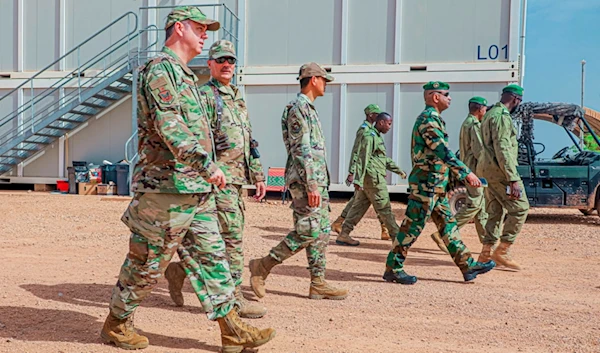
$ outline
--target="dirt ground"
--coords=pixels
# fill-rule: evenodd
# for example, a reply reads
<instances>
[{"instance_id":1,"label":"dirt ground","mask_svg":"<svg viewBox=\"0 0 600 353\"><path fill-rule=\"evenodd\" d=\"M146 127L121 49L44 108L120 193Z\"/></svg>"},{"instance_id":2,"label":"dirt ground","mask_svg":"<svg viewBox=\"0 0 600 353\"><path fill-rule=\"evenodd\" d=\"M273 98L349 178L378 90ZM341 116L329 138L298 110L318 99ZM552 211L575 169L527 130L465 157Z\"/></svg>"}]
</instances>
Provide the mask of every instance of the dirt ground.
<instances>
[{"instance_id":1,"label":"dirt ground","mask_svg":"<svg viewBox=\"0 0 600 353\"><path fill-rule=\"evenodd\" d=\"M301 253L275 269L267 282L268 295L260 301L270 310L267 316L251 323L276 328L278 336L259 351L266 352L600 352L600 216L582 216L577 210L533 209L514 249L514 255L526 269L519 273L495 270L478 278L471 284L463 283L461 275L448 256L439 251L428 236L435 226L428 224L425 233L412 248L406 270L420 279L414 286L391 285L381 279L389 243L378 239L379 225L371 209L354 233L361 241L361 246L354 248L336 246L333 241L328 250L328 280L351 291L346 301L316 301L307 299L309 281L305 255ZM127 250L128 231L119 219L127 204L127 199L119 201L103 200L98 196L52 195L46 193L0 192L0 231L4 252L0 277L0 352L122 352L100 342L99 331L106 314L111 290ZM136 312L136 327L149 338L151 346L144 352L219 352L219 327L206 319L189 285L185 287L186 306L177 309L170 301L165 279ZM291 210L275 201L261 205L248 199L245 250L246 260L263 255L291 228ZM471 223L461 233L474 254L480 250L474 227ZM332 219L341 213L345 200L333 200ZM394 201L394 209L399 223L404 214L404 204ZM251 294L245 272L244 290Z\"/></svg>"}]
</instances>

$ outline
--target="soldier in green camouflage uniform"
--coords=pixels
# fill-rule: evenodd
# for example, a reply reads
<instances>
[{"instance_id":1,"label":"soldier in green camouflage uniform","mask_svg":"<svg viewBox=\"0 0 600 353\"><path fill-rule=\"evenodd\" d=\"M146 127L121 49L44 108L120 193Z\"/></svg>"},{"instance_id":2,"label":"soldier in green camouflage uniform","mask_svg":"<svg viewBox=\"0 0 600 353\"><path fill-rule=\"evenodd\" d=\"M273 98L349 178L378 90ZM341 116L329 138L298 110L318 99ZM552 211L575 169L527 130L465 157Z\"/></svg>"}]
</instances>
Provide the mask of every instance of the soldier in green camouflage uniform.
<instances>
[{"instance_id":1,"label":"soldier in green camouflage uniform","mask_svg":"<svg viewBox=\"0 0 600 353\"><path fill-rule=\"evenodd\" d=\"M255 199L260 200L265 196L266 190L264 172L258 156L254 157L251 152L252 130L245 102L239 89L231 83L235 69L236 55L233 43L225 40L219 40L210 47L208 64L212 74L210 80L199 88L207 107L213 133L217 140L216 147L217 164L224 171L227 183L224 189L217 191L215 196L221 235L225 243L232 277L236 287L235 293L241 317L258 318L266 315L266 308L256 303L249 302L244 298L241 290L242 274L244 265L242 237L244 224L244 201L241 193L243 185L253 183L256 187ZM165 276L168 280L171 297L178 306L182 306L184 302L181 290L185 276L183 269L179 263L171 263L167 269Z\"/></svg>"},{"instance_id":2,"label":"soldier in green camouflage uniform","mask_svg":"<svg viewBox=\"0 0 600 353\"><path fill-rule=\"evenodd\" d=\"M399 174L402 178L406 178L406 173L399 168L394 161L387 156L383 136L391 129L392 117L386 113L380 113L377 117L374 125L371 129L363 131L363 136L358 147L358 158L356 162L355 173L353 181L356 190L354 204L342 226L342 231L335 243L342 245L359 245L357 241L348 236L372 204L379 218L384 220L386 226L393 234L397 234L399 229L392 211L386 178L387 170Z\"/></svg>"},{"instance_id":3,"label":"soldier in green camouflage uniform","mask_svg":"<svg viewBox=\"0 0 600 353\"><path fill-rule=\"evenodd\" d=\"M251 288L260 299L265 296L265 280L273 267L281 263L303 249L306 249L309 270L311 274L309 293L310 299L344 299L347 295L347 290L336 288L325 282L326 250L330 235L329 204L328 190L330 179L326 158L325 139L314 103L315 98L324 95L326 84L334 79L317 63L308 63L301 67L299 73L301 92L298 97L289 103L284 110L281 122L282 126L283 139L288 155L286 166L285 180L292 197L292 208L295 229L291 232L263 258L251 260L249 266L251 273Z\"/></svg>"},{"instance_id":4,"label":"soldier in green camouflage uniform","mask_svg":"<svg viewBox=\"0 0 600 353\"><path fill-rule=\"evenodd\" d=\"M521 266L510 256L509 249L513 244L527 217L529 205L522 180L517 170L518 162L518 152L517 131L512 122L511 112L522 102L523 88L517 85L507 85L502 92L501 101L497 103L486 113L481 126L482 138L484 148L478 167L478 173L487 179L489 184L485 191L486 195L487 210L489 217L485 229L486 230L481 255L484 259L491 258L499 264L514 270L520 270ZM491 256L491 250L499 238L501 242ZM501 232L505 209L507 211L506 220Z\"/></svg>"},{"instance_id":5,"label":"soldier in green camouflage uniform","mask_svg":"<svg viewBox=\"0 0 600 353\"><path fill-rule=\"evenodd\" d=\"M480 187L481 183L475 174L457 158L449 148L445 125L440 113L449 107L451 101L448 83L436 81L423 85L426 108L417 118L412 131L411 153L413 168L409 177L410 194L406 212L406 216L394 241L394 245L387 258L384 280L404 284L415 284L418 278L406 274L403 268L408 251L423 230L427 220L431 217L436 225L452 258L463 274L464 281L472 280L479 274L487 272L495 266L494 262L479 263L474 260L465 244L461 240L455 220L450 211L446 194L449 172L454 173L459 180L463 180L475 187Z\"/></svg>"},{"instance_id":6,"label":"soldier in green camouflage uniform","mask_svg":"<svg viewBox=\"0 0 600 353\"><path fill-rule=\"evenodd\" d=\"M487 109L487 100L481 97L472 97L469 101L469 114L461 126L459 144L461 156L461 160L473 171L477 171L477 164L483 149L481 137L481 120L485 114ZM474 188L467 184L466 186L467 194L467 201L463 208L456 213L455 217L459 230L465 225L475 218L475 225L481 244L485 233L485 226L488 216L485 207L484 188ZM441 239L439 232L435 232L431 236L436 243L443 246L443 250L447 251L445 245ZM482 262L482 258L477 261Z\"/></svg>"},{"instance_id":7,"label":"soldier in green camouflage uniform","mask_svg":"<svg viewBox=\"0 0 600 353\"><path fill-rule=\"evenodd\" d=\"M101 332L102 340L126 349L140 349L148 346L148 339L136 333L133 327L133 315L136 309L157 283L181 242L185 258L185 270L209 319L219 321L224 352L241 352L244 347L253 347L266 343L275 335L272 329L259 330L240 321L234 309L234 287L226 257L225 245L219 234L214 196L211 183L223 188L226 177L213 160L212 141L205 107L201 103L196 84L197 78L185 64L201 52L207 30L218 30L219 22L209 19L196 7L176 7L166 19L167 38L163 52L140 68L137 97L139 160L134 169L132 184L135 196L121 219L131 230L129 252L121 269L110 303L110 312Z\"/></svg>"},{"instance_id":8,"label":"soldier in green camouflage uniform","mask_svg":"<svg viewBox=\"0 0 600 353\"><path fill-rule=\"evenodd\" d=\"M355 139L351 153L351 157L348 174L346 181L347 185L353 184L356 162L358 159L358 148L362 139L363 134L365 130L370 130L375 122L377 115L382 112L378 105L374 104L369 104L364 110L366 117L365 121L360 126L356 133ZM342 230L342 225L354 203L356 194L349 200L341 214L332 225L332 231L340 234ZM381 226L381 240L389 240L390 238L389 230L385 225L383 220L378 216ZM351 238L347 240L350 241L350 246L357 241ZM336 242L340 241L345 242L338 238Z\"/></svg>"}]
</instances>

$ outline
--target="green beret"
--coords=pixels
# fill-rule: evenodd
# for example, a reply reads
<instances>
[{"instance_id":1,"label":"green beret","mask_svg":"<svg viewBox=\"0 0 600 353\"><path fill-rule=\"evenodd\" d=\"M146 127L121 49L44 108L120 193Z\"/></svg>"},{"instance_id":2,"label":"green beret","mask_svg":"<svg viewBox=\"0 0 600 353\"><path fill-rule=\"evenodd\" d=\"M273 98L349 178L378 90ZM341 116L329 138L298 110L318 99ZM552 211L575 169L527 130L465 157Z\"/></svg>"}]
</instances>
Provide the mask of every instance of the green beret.
<instances>
[{"instance_id":1,"label":"green beret","mask_svg":"<svg viewBox=\"0 0 600 353\"><path fill-rule=\"evenodd\" d=\"M520 86L516 84L511 84L503 88L502 93L511 93L519 96L523 96L524 91L523 87Z\"/></svg>"},{"instance_id":2,"label":"green beret","mask_svg":"<svg viewBox=\"0 0 600 353\"><path fill-rule=\"evenodd\" d=\"M487 106L487 100L485 98L477 96L473 97L469 100L469 103L476 103L482 105Z\"/></svg>"},{"instance_id":3,"label":"green beret","mask_svg":"<svg viewBox=\"0 0 600 353\"><path fill-rule=\"evenodd\" d=\"M423 87L424 90L448 90L450 89L450 85L448 83L440 81L431 81L426 84Z\"/></svg>"},{"instance_id":4,"label":"green beret","mask_svg":"<svg viewBox=\"0 0 600 353\"><path fill-rule=\"evenodd\" d=\"M374 113L378 114L382 112L382 111L378 105L376 104L369 104L364 110L365 114L370 114Z\"/></svg>"}]
</instances>

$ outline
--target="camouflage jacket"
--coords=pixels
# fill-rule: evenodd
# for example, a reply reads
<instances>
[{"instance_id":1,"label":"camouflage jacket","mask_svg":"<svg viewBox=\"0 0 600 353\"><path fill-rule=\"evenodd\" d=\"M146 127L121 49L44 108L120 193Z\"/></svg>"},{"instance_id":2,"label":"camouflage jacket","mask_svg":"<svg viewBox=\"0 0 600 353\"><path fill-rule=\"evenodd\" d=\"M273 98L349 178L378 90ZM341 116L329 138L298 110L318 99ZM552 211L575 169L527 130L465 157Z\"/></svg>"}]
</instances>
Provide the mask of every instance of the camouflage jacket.
<instances>
[{"instance_id":1,"label":"camouflage jacket","mask_svg":"<svg viewBox=\"0 0 600 353\"><path fill-rule=\"evenodd\" d=\"M478 165L478 174L483 177L492 182L505 181L520 181L521 179L517 170L518 162L518 152L517 131L514 125L509 111L502 103L498 102L487 112L483 119L481 127L482 140L484 148L481 160Z\"/></svg>"},{"instance_id":2,"label":"camouflage jacket","mask_svg":"<svg viewBox=\"0 0 600 353\"><path fill-rule=\"evenodd\" d=\"M428 195L432 193L445 193L449 177L449 172L452 171L459 180L464 180L471 171L465 164L458 159L448 146L448 136L446 132L445 122L437 111L432 107L426 106L425 110L418 116L413 127L411 143L411 154L413 167L408 180L411 192L416 193L423 193Z\"/></svg>"},{"instance_id":3,"label":"camouflage jacket","mask_svg":"<svg viewBox=\"0 0 600 353\"><path fill-rule=\"evenodd\" d=\"M364 132L369 130L374 126L366 120L360 125L360 126L356 133L356 135L351 153L351 156L348 174L355 175L356 163L358 159L358 151Z\"/></svg>"},{"instance_id":4,"label":"camouflage jacket","mask_svg":"<svg viewBox=\"0 0 600 353\"><path fill-rule=\"evenodd\" d=\"M481 137L481 123L474 115L469 114L461 126L459 143L460 155L461 155L460 159L473 171L477 171L477 161L481 158L480 154L483 153L483 147Z\"/></svg>"},{"instance_id":5,"label":"camouflage jacket","mask_svg":"<svg viewBox=\"0 0 600 353\"><path fill-rule=\"evenodd\" d=\"M388 170L398 174L403 172L392 159L387 156L383 135L377 129L372 127L368 130L363 131L363 136L358 148L358 160L356 164L356 169L354 183L362 188L365 176L370 176L374 181L379 181L379 176L385 177Z\"/></svg>"},{"instance_id":6,"label":"camouflage jacket","mask_svg":"<svg viewBox=\"0 0 600 353\"><path fill-rule=\"evenodd\" d=\"M206 84L202 85L199 89L207 107L212 129L215 133L218 123L217 108L217 101L212 87L216 87L223 102L221 121L221 130L228 136L229 148L216 152L217 163L226 175L227 183L242 185L264 181L264 172L260 160L253 157L250 153L250 145L252 129L245 102L238 88L234 85L226 86L212 78Z\"/></svg>"},{"instance_id":7,"label":"camouflage jacket","mask_svg":"<svg viewBox=\"0 0 600 353\"><path fill-rule=\"evenodd\" d=\"M132 189L137 192L172 193L209 193L213 187L202 178L209 178L219 167L213 162L212 143L207 116L206 109L200 101L200 97L196 84L197 76L166 46L157 57L150 60L140 68L138 84L139 89L137 97L138 133L138 148L139 160L134 169L132 183Z\"/></svg>"},{"instance_id":8,"label":"camouflage jacket","mask_svg":"<svg viewBox=\"0 0 600 353\"><path fill-rule=\"evenodd\" d=\"M320 187L328 187L330 180L326 159L325 139L320 122L318 118L318 113L310 99L303 94L298 94L297 98L291 101L285 108L281 119L283 139L288 155L286 165L285 179L288 186L293 183L299 183L305 185L309 191L316 191Z\"/></svg>"}]
</instances>

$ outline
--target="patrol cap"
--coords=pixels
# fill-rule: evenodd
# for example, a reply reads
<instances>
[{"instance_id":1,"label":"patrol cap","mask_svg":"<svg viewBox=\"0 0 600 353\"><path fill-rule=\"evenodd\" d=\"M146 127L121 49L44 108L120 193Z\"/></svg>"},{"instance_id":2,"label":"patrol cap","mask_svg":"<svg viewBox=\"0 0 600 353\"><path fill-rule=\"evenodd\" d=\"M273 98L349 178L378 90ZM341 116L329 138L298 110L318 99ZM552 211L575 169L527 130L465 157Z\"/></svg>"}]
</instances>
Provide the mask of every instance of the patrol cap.
<instances>
[{"instance_id":1,"label":"patrol cap","mask_svg":"<svg viewBox=\"0 0 600 353\"><path fill-rule=\"evenodd\" d=\"M524 91L523 87L520 86L516 84L511 84L503 88L502 93L511 93L519 96L523 96Z\"/></svg>"},{"instance_id":2,"label":"patrol cap","mask_svg":"<svg viewBox=\"0 0 600 353\"><path fill-rule=\"evenodd\" d=\"M473 97L469 100L469 103L476 103L485 106L487 106L487 101L485 98L477 96Z\"/></svg>"},{"instance_id":3,"label":"patrol cap","mask_svg":"<svg viewBox=\"0 0 600 353\"><path fill-rule=\"evenodd\" d=\"M167 17L165 25L165 29L167 29L173 25L174 23L186 20L190 20L202 24L207 25L207 31L216 31L220 28L220 24L217 20L209 19L198 7L192 6L180 6L175 8L171 11Z\"/></svg>"},{"instance_id":4,"label":"patrol cap","mask_svg":"<svg viewBox=\"0 0 600 353\"><path fill-rule=\"evenodd\" d=\"M440 81L430 81L423 86L423 89L427 91L428 90L448 90L450 89L450 85L448 83Z\"/></svg>"},{"instance_id":5,"label":"patrol cap","mask_svg":"<svg viewBox=\"0 0 600 353\"><path fill-rule=\"evenodd\" d=\"M302 80L304 78L316 76L317 77L324 77L328 83L334 80L333 76L329 75L327 71L323 67L318 64L314 62L310 62L305 64L300 67L299 73L298 80Z\"/></svg>"},{"instance_id":6,"label":"patrol cap","mask_svg":"<svg viewBox=\"0 0 600 353\"><path fill-rule=\"evenodd\" d=\"M227 40L218 40L211 45L209 52L209 59L216 59L222 57L232 57L237 59L235 52L235 48L233 43Z\"/></svg>"},{"instance_id":7,"label":"patrol cap","mask_svg":"<svg viewBox=\"0 0 600 353\"><path fill-rule=\"evenodd\" d=\"M378 105L376 104L370 104L364 109L364 113L368 115L369 114L374 114L372 113L378 114L382 112L382 111Z\"/></svg>"}]
</instances>

